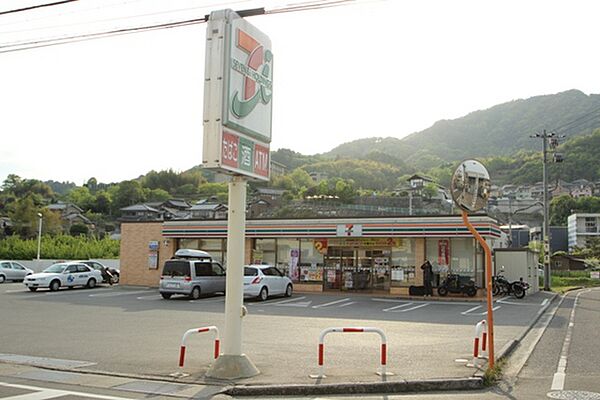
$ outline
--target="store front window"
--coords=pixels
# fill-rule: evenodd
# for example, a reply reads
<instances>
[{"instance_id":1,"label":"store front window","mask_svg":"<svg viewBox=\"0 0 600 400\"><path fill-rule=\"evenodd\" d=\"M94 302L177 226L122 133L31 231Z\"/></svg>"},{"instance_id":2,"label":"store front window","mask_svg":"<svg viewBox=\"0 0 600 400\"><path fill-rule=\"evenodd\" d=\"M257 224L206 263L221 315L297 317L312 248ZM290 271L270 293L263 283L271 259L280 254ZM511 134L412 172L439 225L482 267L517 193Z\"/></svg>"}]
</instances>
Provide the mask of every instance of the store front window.
<instances>
[{"instance_id":1,"label":"store front window","mask_svg":"<svg viewBox=\"0 0 600 400\"><path fill-rule=\"evenodd\" d=\"M191 239L183 238L179 239L179 243L178 248L183 249L193 249L202 250L207 252L211 255L213 259L225 266L226 262L226 239Z\"/></svg>"},{"instance_id":2,"label":"store front window","mask_svg":"<svg viewBox=\"0 0 600 400\"><path fill-rule=\"evenodd\" d=\"M323 283L323 276L324 256L315 246L315 241L312 239L300 239L300 255L298 264L299 274L299 279L301 282L314 283Z\"/></svg>"},{"instance_id":3,"label":"store front window","mask_svg":"<svg viewBox=\"0 0 600 400\"><path fill-rule=\"evenodd\" d=\"M433 285L438 286L441 281L450 273L466 276L476 281L476 256L474 243L474 239L470 238L428 238L426 241L426 258L432 263L434 276Z\"/></svg>"},{"instance_id":4,"label":"store front window","mask_svg":"<svg viewBox=\"0 0 600 400\"><path fill-rule=\"evenodd\" d=\"M275 265L276 261L276 239L256 239L254 248L252 254L252 264L262 264Z\"/></svg>"},{"instance_id":5,"label":"store front window","mask_svg":"<svg viewBox=\"0 0 600 400\"><path fill-rule=\"evenodd\" d=\"M391 287L416 285L416 272L415 239L398 239L397 244L392 248L391 263Z\"/></svg>"},{"instance_id":6,"label":"store front window","mask_svg":"<svg viewBox=\"0 0 600 400\"><path fill-rule=\"evenodd\" d=\"M277 239L276 264L277 268L292 279L295 283L299 278L298 266L300 254L300 244L298 239Z\"/></svg>"}]
</instances>

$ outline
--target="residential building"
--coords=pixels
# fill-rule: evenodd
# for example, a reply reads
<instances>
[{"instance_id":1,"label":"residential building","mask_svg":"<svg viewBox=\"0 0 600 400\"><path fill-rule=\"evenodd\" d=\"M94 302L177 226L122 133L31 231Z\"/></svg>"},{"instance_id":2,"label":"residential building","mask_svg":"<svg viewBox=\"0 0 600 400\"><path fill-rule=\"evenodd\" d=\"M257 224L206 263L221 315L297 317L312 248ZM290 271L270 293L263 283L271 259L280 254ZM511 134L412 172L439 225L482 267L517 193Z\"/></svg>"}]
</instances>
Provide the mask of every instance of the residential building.
<instances>
[{"instance_id":1,"label":"residential building","mask_svg":"<svg viewBox=\"0 0 600 400\"><path fill-rule=\"evenodd\" d=\"M146 204L137 204L131 206L125 207L120 209L121 213L121 221L142 221L163 220L163 214L161 211Z\"/></svg>"},{"instance_id":2,"label":"residential building","mask_svg":"<svg viewBox=\"0 0 600 400\"><path fill-rule=\"evenodd\" d=\"M47 209L51 211L59 214L62 222L63 227L67 232L75 224L84 224L90 228L94 228L92 221L83 214L83 210L75 204L71 203L61 202L56 203L48 205Z\"/></svg>"},{"instance_id":3,"label":"residential building","mask_svg":"<svg viewBox=\"0 0 600 400\"><path fill-rule=\"evenodd\" d=\"M228 207L220 203L209 203L203 202L199 204L196 204L190 208L191 214L191 218L198 219L226 219L227 215Z\"/></svg>"},{"instance_id":4,"label":"residential building","mask_svg":"<svg viewBox=\"0 0 600 400\"><path fill-rule=\"evenodd\" d=\"M270 177L271 179L276 178L276 177L285 175L287 171L287 166L278 162L271 160L270 165Z\"/></svg>"},{"instance_id":5,"label":"residential building","mask_svg":"<svg viewBox=\"0 0 600 400\"><path fill-rule=\"evenodd\" d=\"M584 270L587 266L584 259L579 258L565 254L561 254L559 255L553 255L551 258L551 266L552 270L559 270L563 271L565 270L569 271L576 270Z\"/></svg>"},{"instance_id":6,"label":"residential building","mask_svg":"<svg viewBox=\"0 0 600 400\"><path fill-rule=\"evenodd\" d=\"M569 216L567 221L568 235L568 246L570 252L574 247L578 247L582 248L587 246L587 241L591 238L596 238L600 237L600 213L574 213Z\"/></svg>"}]
</instances>

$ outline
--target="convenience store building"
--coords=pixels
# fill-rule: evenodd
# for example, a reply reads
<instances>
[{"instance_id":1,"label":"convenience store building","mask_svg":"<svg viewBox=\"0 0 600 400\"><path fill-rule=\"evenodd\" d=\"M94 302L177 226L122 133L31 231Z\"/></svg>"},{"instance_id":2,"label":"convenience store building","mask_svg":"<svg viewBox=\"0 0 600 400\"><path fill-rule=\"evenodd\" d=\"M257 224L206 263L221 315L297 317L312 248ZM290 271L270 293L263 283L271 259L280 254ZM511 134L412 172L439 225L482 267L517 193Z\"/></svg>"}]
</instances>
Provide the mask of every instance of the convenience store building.
<instances>
[{"instance_id":1,"label":"convenience store building","mask_svg":"<svg viewBox=\"0 0 600 400\"><path fill-rule=\"evenodd\" d=\"M427 258L432 264L434 273L433 287L437 286L448 272L472 278L479 288L483 286L484 276L483 251L462 223L461 216L420 216L409 217L294 219L247 220L246 231L245 262L275 265L295 282L295 291L332 291L365 292L377 294L407 295L409 286L423 284L422 273L419 267ZM200 249L210 253L226 267L226 254L227 220L181 220L153 222L123 222L121 240L121 279L123 284L158 287L162 265L180 248ZM470 220L492 248L502 247L501 232L495 219L485 215L473 215Z\"/></svg>"}]
</instances>

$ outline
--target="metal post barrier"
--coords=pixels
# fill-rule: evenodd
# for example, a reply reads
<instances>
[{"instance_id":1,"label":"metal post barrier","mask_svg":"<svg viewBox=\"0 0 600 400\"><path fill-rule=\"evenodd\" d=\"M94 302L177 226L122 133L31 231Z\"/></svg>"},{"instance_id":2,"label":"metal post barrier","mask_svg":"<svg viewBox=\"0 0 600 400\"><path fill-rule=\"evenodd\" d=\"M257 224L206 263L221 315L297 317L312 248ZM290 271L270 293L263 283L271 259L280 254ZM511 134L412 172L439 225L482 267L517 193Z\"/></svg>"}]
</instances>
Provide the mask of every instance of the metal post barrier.
<instances>
[{"instance_id":1,"label":"metal post barrier","mask_svg":"<svg viewBox=\"0 0 600 400\"><path fill-rule=\"evenodd\" d=\"M338 327L334 328L328 328L322 331L319 338L318 355L318 360L319 370L318 374L314 374L308 375L314 379L323 378L327 377L323 374L324 354L324 339L327 334L335 332L342 333L377 333L381 339L381 369L375 374L382 376L394 375L386 371L387 359L387 341L384 331L378 328L368 327L350 327L346 328Z\"/></svg>"},{"instance_id":2,"label":"metal post barrier","mask_svg":"<svg viewBox=\"0 0 600 400\"><path fill-rule=\"evenodd\" d=\"M219 356L220 345L219 332L218 328L215 326L210 326L206 327L198 328L191 329L185 332L182 339L182 343L180 348L179 361L179 367L183 368L185 359L186 347L186 340L189 335L196 333L202 333L211 331L215 331L214 350L214 359L217 359Z\"/></svg>"},{"instance_id":3,"label":"metal post barrier","mask_svg":"<svg viewBox=\"0 0 600 400\"><path fill-rule=\"evenodd\" d=\"M476 324L475 329L474 341L473 352L473 358L472 363L468 363L467 366L474 367L478 366L477 362L478 358L487 358L487 342L488 338L487 333L487 325L486 320L482 320ZM480 345L481 343L481 356L479 351ZM481 336L481 341L479 340Z\"/></svg>"}]
</instances>

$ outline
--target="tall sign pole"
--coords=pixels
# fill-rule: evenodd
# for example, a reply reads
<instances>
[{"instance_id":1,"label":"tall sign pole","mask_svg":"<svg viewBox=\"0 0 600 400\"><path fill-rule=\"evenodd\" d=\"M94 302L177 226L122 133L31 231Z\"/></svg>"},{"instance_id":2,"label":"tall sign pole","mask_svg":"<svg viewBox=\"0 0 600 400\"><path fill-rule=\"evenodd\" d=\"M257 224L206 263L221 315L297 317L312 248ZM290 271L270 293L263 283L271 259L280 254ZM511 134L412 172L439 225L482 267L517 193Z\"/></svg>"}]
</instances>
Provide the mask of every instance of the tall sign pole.
<instances>
[{"instance_id":1,"label":"tall sign pole","mask_svg":"<svg viewBox=\"0 0 600 400\"><path fill-rule=\"evenodd\" d=\"M222 379L248 378L260 372L242 350L243 332L243 317L248 313L243 304L243 285L245 253L246 205L246 192L247 180L269 181L270 159L269 144L271 140L273 59L270 38L231 10L221 10L210 13L207 26L204 99L204 115L203 168L230 175L227 244L225 319L223 351L207 373L207 377Z\"/></svg>"},{"instance_id":2,"label":"tall sign pole","mask_svg":"<svg viewBox=\"0 0 600 400\"><path fill-rule=\"evenodd\" d=\"M451 187L452 197L455 203L461 210L463 223L477 240L483 249L486 256L485 265L485 275L487 303L488 352L489 356L488 369L494 368L495 361L494 346L494 330L493 307L492 284L492 264L491 249L485 240L470 222L468 216L468 212L475 212L484 208L488 201L491 184L488 171L481 163L475 160L464 160L456 170L452 178Z\"/></svg>"}]
</instances>

